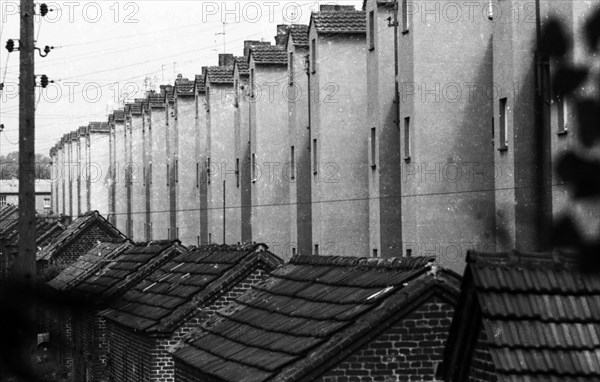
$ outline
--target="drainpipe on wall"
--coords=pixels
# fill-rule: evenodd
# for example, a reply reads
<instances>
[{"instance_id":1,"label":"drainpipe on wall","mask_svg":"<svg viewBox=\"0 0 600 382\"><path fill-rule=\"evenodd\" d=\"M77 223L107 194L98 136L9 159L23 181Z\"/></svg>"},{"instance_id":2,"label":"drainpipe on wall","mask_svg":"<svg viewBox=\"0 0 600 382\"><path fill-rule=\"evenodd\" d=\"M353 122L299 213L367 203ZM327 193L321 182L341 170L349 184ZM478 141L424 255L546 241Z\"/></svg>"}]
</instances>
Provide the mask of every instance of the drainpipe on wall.
<instances>
[{"instance_id":1,"label":"drainpipe on wall","mask_svg":"<svg viewBox=\"0 0 600 382\"><path fill-rule=\"evenodd\" d=\"M535 178L535 197L536 201L535 205L536 231L536 250L542 251L551 249L550 237L551 219L547 217L550 212L551 204L546 183L550 170L546 168L548 166L549 160L546 150L549 141L548 132L545 128L544 123L544 108L545 102L544 98L546 94L550 94L549 83L544 77L548 74L544 69L547 58L541 47L542 39L542 31L540 7L540 0L535 0L536 22L536 41L534 62L535 72L535 98L534 109L535 117L534 128L536 173Z\"/></svg>"}]
</instances>

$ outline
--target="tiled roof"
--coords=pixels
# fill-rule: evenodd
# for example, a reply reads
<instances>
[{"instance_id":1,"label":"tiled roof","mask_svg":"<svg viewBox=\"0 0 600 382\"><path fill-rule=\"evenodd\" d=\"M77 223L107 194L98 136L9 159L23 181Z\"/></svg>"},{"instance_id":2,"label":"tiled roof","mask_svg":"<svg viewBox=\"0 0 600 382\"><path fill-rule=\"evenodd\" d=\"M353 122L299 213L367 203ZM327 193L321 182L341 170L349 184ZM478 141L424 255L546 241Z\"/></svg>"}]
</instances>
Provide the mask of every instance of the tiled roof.
<instances>
[{"instance_id":1,"label":"tiled roof","mask_svg":"<svg viewBox=\"0 0 600 382\"><path fill-rule=\"evenodd\" d=\"M570 380L585 381L600 380L600 276L581 273L572 259L549 254L480 254L470 253L460 299L452 325L441 374L446 374L446 380L455 380L456 373L463 373L465 357L473 357L464 350L471 347L467 342L475 320L482 324L496 373L502 380L519 381L559 381Z\"/></svg>"},{"instance_id":2,"label":"tiled roof","mask_svg":"<svg viewBox=\"0 0 600 382\"><path fill-rule=\"evenodd\" d=\"M124 122L125 120L125 113L123 109L119 109L114 111L114 117L116 122Z\"/></svg>"},{"instance_id":3,"label":"tiled roof","mask_svg":"<svg viewBox=\"0 0 600 382\"><path fill-rule=\"evenodd\" d=\"M92 133L108 133L110 130L109 126L107 122L91 122L89 125L89 132Z\"/></svg>"},{"instance_id":4,"label":"tiled roof","mask_svg":"<svg viewBox=\"0 0 600 382\"><path fill-rule=\"evenodd\" d=\"M117 256L133 246L128 240L116 240L113 242L104 242L100 243L82 256L74 263L65 268L61 273L48 283L49 286L58 291L65 291L70 289L99 270Z\"/></svg>"},{"instance_id":5,"label":"tiled roof","mask_svg":"<svg viewBox=\"0 0 600 382\"><path fill-rule=\"evenodd\" d=\"M126 113L130 113L133 115L141 115L143 111L143 103L136 100L137 101L133 103L129 103L125 105L125 109Z\"/></svg>"},{"instance_id":6,"label":"tiled roof","mask_svg":"<svg viewBox=\"0 0 600 382\"><path fill-rule=\"evenodd\" d=\"M205 79L203 75L195 75L195 83L196 91L199 92L204 92L205 90Z\"/></svg>"},{"instance_id":7,"label":"tiled roof","mask_svg":"<svg viewBox=\"0 0 600 382\"><path fill-rule=\"evenodd\" d=\"M213 66L207 68L207 75L206 82L211 83L224 83L229 84L233 83L233 72L232 67L224 66L223 67L219 66Z\"/></svg>"},{"instance_id":8,"label":"tiled roof","mask_svg":"<svg viewBox=\"0 0 600 382\"><path fill-rule=\"evenodd\" d=\"M260 45L256 46L252 46L250 50L250 56L254 59L255 63L260 64L287 65L287 51L281 46Z\"/></svg>"},{"instance_id":9,"label":"tiled roof","mask_svg":"<svg viewBox=\"0 0 600 382\"><path fill-rule=\"evenodd\" d=\"M309 46L309 32L308 25L292 24L288 32L288 39L291 37L293 44L297 46Z\"/></svg>"},{"instance_id":10,"label":"tiled roof","mask_svg":"<svg viewBox=\"0 0 600 382\"><path fill-rule=\"evenodd\" d=\"M118 253L112 260L99 269L93 274L82 280L70 289L72 294L76 297L90 299L98 303L102 302L124 291L132 285L138 282L143 277L176 255L181 252L186 252L185 248L180 246L178 242L164 242L137 243L129 249L123 252Z\"/></svg>"},{"instance_id":11,"label":"tiled roof","mask_svg":"<svg viewBox=\"0 0 600 382\"><path fill-rule=\"evenodd\" d=\"M243 56L238 56L240 57L235 57L234 62L234 66L237 66L240 77L247 76L245 77L249 76L249 71L248 58Z\"/></svg>"},{"instance_id":12,"label":"tiled roof","mask_svg":"<svg viewBox=\"0 0 600 382\"><path fill-rule=\"evenodd\" d=\"M157 332L168 332L173 330L196 309L234 287L236 282L244 278L261 263L264 270L271 270L281 263L280 259L266 250L263 245L254 244L242 246L203 246L188 253L180 254L149 275L140 283L132 288L111 304L110 309L102 312L103 316L138 331Z\"/></svg>"},{"instance_id":13,"label":"tiled roof","mask_svg":"<svg viewBox=\"0 0 600 382\"><path fill-rule=\"evenodd\" d=\"M189 79L185 78L178 78L175 82L175 86L176 94L179 96L193 96L194 94L194 81L190 81Z\"/></svg>"},{"instance_id":14,"label":"tiled roof","mask_svg":"<svg viewBox=\"0 0 600 382\"><path fill-rule=\"evenodd\" d=\"M324 12L313 13L311 17L311 25L314 23L317 33L366 33L366 13L363 11L353 11L335 12L328 11Z\"/></svg>"},{"instance_id":15,"label":"tiled roof","mask_svg":"<svg viewBox=\"0 0 600 382\"><path fill-rule=\"evenodd\" d=\"M202 374L224 381L242 381L246 382L303 380L310 373L331 368L334 356L355 350L365 338L374 338L378 326L394 317L400 318L415 308L413 304L418 297L432 291L433 285L453 285L454 294L458 294L458 279L454 276L448 279L445 271L431 272L433 258L419 257L396 259L376 259L317 256L294 256L288 264L273 271L269 277L204 323L201 330L192 336L174 354L177 360L197 369Z\"/></svg>"},{"instance_id":16,"label":"tiled roof","mask_svg":"<svg viewBox=\"0 0 600 382\"><path fill-rule=\"evenodd\" d=\"M149 95L148 99L149 101L149 108L163 108L165 107L164 102L164 95L156 93Z\"/></svg>"},{"instance_id":17,"label":"tiled roof","mask_svg":"<svg viewBox=\"0 0 600 382\"><path fill-rule=\"evenodd\" d=\"M73 223L68 226L66 230L49 245L41 249L37 254L37 260L50 261L53 256L68 245L86 231L87 228L96 223L100 224L104 228L106 232L110 233L113 237L118 238L127 239L123 234L96 211L92 211L85 214L76 219Z\"/></svg>"},{"instance_id":18,"label":"tiled roof","mask_svg":"<svg viewBox=\"0 0 600 382\"><path fill-rule=\"evenodd\" d=\"M18 207L11 205L0 206L0 235L4 233L9 227L15 224L18 220Z\"/></svg>"},{"instance_id":19,"label":"tiled roof","mask_svg":"<svg viewBox=\"0 0 600 382\"><path fill-rule=\"evenodd\" d=\"M66 228L57 217L53 217L38 215L36 217L36 245L39 247L46 245L58 237ZM19 234L18 233L18 219L15 219L11 225L5 227L5 228L0 235L0 239L3 245L17 247Z\"/></svg>"}]
</instances>

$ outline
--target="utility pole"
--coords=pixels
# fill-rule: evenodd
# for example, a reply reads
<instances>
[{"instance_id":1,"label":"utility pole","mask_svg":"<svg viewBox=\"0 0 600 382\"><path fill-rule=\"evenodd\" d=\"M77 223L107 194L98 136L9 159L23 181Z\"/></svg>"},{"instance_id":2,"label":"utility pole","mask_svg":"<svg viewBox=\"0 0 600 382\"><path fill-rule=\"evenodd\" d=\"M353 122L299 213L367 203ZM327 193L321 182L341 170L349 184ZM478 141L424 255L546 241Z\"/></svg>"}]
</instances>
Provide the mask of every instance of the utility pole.
<instances>
[{"instance_id":1,"label":"utility pole","mask_svg":"<svg viewBox=\"0 0 600 382\"><path fill-rule=\"evenodd\" d=\"M223 35L223 53L226 54L226 22L223 22L222 25L222 32L220 33L216 33L215 36Z\"/></svg>"},{"instance_id":2,"label":"utility pole","mask_svg":"<svg viewBox=\"0 0 600 382\"><path fill-rule=\"evenodd\" d=\"M18 224L19 240L19 250L15 265L15 276L18 282L32 286L36 278L36 243L35 220L35 103L34 40L34 0L20 0L20 71L19 94L19 220Z\"/></svg>"}]
</instances>

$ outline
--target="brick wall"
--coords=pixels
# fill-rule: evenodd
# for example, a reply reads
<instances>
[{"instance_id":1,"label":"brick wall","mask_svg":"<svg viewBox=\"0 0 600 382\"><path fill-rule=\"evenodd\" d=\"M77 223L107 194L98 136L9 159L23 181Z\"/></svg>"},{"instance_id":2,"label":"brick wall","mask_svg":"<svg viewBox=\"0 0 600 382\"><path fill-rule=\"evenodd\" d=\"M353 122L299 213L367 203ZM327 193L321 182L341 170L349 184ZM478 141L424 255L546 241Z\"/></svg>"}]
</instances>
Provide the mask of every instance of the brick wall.
<instances>
[{"instance_id":1,"label":"brick wall","mask_svg":"<svg viewBox=\"0 0 600 382\"><path fill-rule=\"evenodd\" d=\"M106 328L108 340L108 350L107 371L108 381L113 382L146 382L150 381L150 373L151 353L155 346L155 340L150 338L134 334L133 332L124 327L109 321Z\"/></svg>"},{"instance_id":2,"label":"brick wall","mask_svg":"<svg viewBox=\"0 0 600 382\"><path fill-rule=\"evenodd\" d=\"M492 359L488 349L487 340L487 336L483 327L479 335L478 341L472 356L468 382L497 382L497 377Z\"/></svg>"},{"instance_id":3,"label":"brick wall","mask_svg":"<svg viewBox=\"0 0 600 382\"><path fill-rule=\"evenodd\" d=\"M56 350L57 361L68 370L69 379L72 375L73 359L72 312L70 309L63 309L58 311L53 311L47 312L47 317L49 325L50 340Z\"/></svg>"},{"instance_id":4,"label":"brick wall","mask_svg":"<svg viewBox=\"0 0 600 382\"><path fill-rule=\"evenodd\" d=\"M81 256L86 253L100 241L104 241L118 237L99 223L95 222L83 232L67 246L54 255L52 262L58 264L65 266L69 265L76 261Z\"/></svg>"},{"instance_id":5,"label":"brick wall","mask_svg":"<svg viewBox=\"0 0 600 382\"><path fill-rule=\"evenodd\" d=\"M74 359L74 381L91 382L107 381L107 357L108 347L106 325L106 320L93 312L84 312L79 314L74 318L73 333Z\"/></svg>"},{"instance_id":6,"label":"brick wall","mask_svg":"<svg viewBox=\"0 0 600 382\"><path fill-rule=\"evenodd\" d=\"M153 338L127 330L127 339L130 355L134 360L142 360L144 364L143 369L148 371L148 378L142 381L147 382L175 382L174 361L169 350L177 344L188 334L199 328L201 322L213 315L215 311L225 306L247 291L255 284L267 276L268 272L259 267L254 269L231 289L217 298L214 302L200 309L196 309L174 333L167 338ZM111 333L110 341L120 340L121 332ZM120 353L118 354L112 350L114 346L111 342L110 346L111 350L110 357L123 357ZM145 342L149 343L150 349L134 345ZM132 354L145 352L149 356L144 359L144 354ZM119 366L117 373L122 371ZM118 377L115 381L121 381ZM136 379L129 379L135 382Z\"/></svg>"},{"instance_id":7,"label":"brick wall","mask_svg":"<svg viewBox=\"0 0 600 382\"><path fill-rule=\"evenodd\" d=\"M454 309L452 305L436 297L429 300L417 309L400 320L319 378L319 382L376 381L433 381L436 367L442 358Z\"/></svg>"}]
</instances>

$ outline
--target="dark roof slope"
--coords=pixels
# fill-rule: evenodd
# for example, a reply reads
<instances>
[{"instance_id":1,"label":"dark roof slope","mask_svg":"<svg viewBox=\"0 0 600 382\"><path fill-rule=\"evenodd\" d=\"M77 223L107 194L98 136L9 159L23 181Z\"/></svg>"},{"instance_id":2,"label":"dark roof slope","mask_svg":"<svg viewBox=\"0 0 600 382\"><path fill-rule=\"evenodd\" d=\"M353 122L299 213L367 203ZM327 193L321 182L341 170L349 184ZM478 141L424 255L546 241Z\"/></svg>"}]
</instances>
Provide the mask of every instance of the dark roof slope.
<instances>
[{"instance_id":1,"label":"dark roof slope","mask_svg":"<svg viewBox=\"0 0 600 382\"><path fill-rule=\"evenodd\" d=\"M188 253L183 253L170 260L114 302L102 315L107 318L136 330L151 332L169 332L175 330L179 324L197 309L217 298L243 279L260 264L267 270L271 270L281 264L282 260L266 250L266 246L254 244L241 246L203 246Z\"/></svg>"},{"instance_id":2,"label":"dark roof slope","mask_svg":"<svg viewBox=\"0 0 600 382\"><path fill-rule=\"evenodd\" d=\"M291 38L292 43L296 46L308 47L309 43L309 30L308 25L294 24L289 27L288 33L288 39Z\"/></svg>"},{"instance_id":3,"label":"dark roof slope","mask_svg":"<svg viewBox=\"0 0 600 382\"><path fill-rule=\"evenodd\" d=\"M241 77L245 77L249 76L249 71L248 58L243 56L238 56L240 57L235 57L234 62L234 66L237 66L239 74Z\"/></svg>"},{"instance_id":4,"label":"dark roof slope","mask_svg":"<svg viewBox=\"0 0 600 382\"><path fill-rule=\"evenodd\" d=\"M73 223L68 226L66 230L51 243L37 252L37 260L49 261L57 252L64 248L86 231L87 228L94 224L99 224L109 233L116 238L122 238L124 241L127 237L122 233L96 211L92 211L85 214L76 219Z\"/></svg>"},{"instance_id":5,"label":"dark roof slope","mask_svg":"<svg viewBox=\"0 0 600 382\"><path fill-rule=\"evenodd\" d=\"M0 208L0 234L2 234L9 229L18 222L18 207L11 205L6 205Z\"/></svg>"},{"instance_id":6,"label":"dark roof slope","mask_svg":"<svg viewBox=\"0 0 600 382\"><path fill-rule=\"evenodd\" d=\"M226 66L213 66L207 68L206 83L224 83L229 84L233 83L233 71L232 67Z\"/></svg>"},{"instance_id":7,"label":"dark roof slope","mask_svg":"<svg viewBox=\"0 0 600 382\"><path fill-rule=\"evenodd\" d=\"M101 242L81 257L74 263L65 268L61 273L47 284L52 288L59 291L67 291L102 268L109 262L117 256L132 247L133 244L126 240L116 240L113 242Z\"/></svg>"},{"instance_id":8,"label":"dark roof slope","mask_svg":"<svg viewBox=\"0 0 600 382\"><path fill-rule=\"evenodd\" d=\"M319 33L357 33L359 34L366 33L366 11L349 11L339 12L325 11L312 14L310 23L315 25L316 31Z\"/></svg>"},{"instance_id":9,"label":"dark roof slope","mask_svg":"<svg viewBox=\"0 0 600 382\"><path fill-rule=\"evenodd\" d=\"M205 80L204 75L195 75L195 83L196 91L199 92L204 92L205 90Z\"/></svg>"},{"instance_id":10,"label":"dark roof slope","mask_svg":"<svg viewBox=\"0 0 600 382\"><path fill-rule=\"evenodd\" d=\"M287 65L287 50L281 46L261 45L256 46L252 46L250 50L250 57L252 57L257 64L282 65Z\"/></svg>"},{"instance_id":11,"label":"dark roof slope","mask_svg":"<svg viewBox=\"0 0 600 382\"><path fill-rule=\"evenodd\" d=\"M434 285L439 285L441 290L452 290L451 295L458 295L458 281L455 276L447 277L446 272L431 272L433 258L420 257L396 259L378 259L308 256L294 256L288 264L273 271L268 278L203 324L202 329L173 354L178 360L198 369L201 373L221 380L250 382L272 380L297 380L314 378L356 349L365 338L373 338L391 324L412 310L417 299L432 291Z\"/></svg>"},{"instance_id":12,"label":"dark roof slope","mask_svg":"<svg viewBox=\"0 0 600 382\"><path fill-rule=\"evenodd\" d=\"M93 274L83 280L71 288L71 292L77 297L91 299L96 302L102 302L124 291L145 276L178 254L184 252L188 251L177 242L160 241L162 242L137 243L129 249L123 252L118 253L112 260L99 269Z\"/></svg>"},{"instance_id":13,"label":"dark roof slope","mask_svg":"<svg viewBox=\"0 0 600 382\"><path fill-rule=\"evenodd\" d=\"M519 381L595 381L600 380L600 276L581 273L573 260L556 255L515 253L503 254L483 254L469 253L467 258L468 264L459 301L453 321L440 374L450 381L462 380L467 370L478 333L474 333L473 327L482 325L496 372L502 380Z\"/></svg>"}]
</instances>

